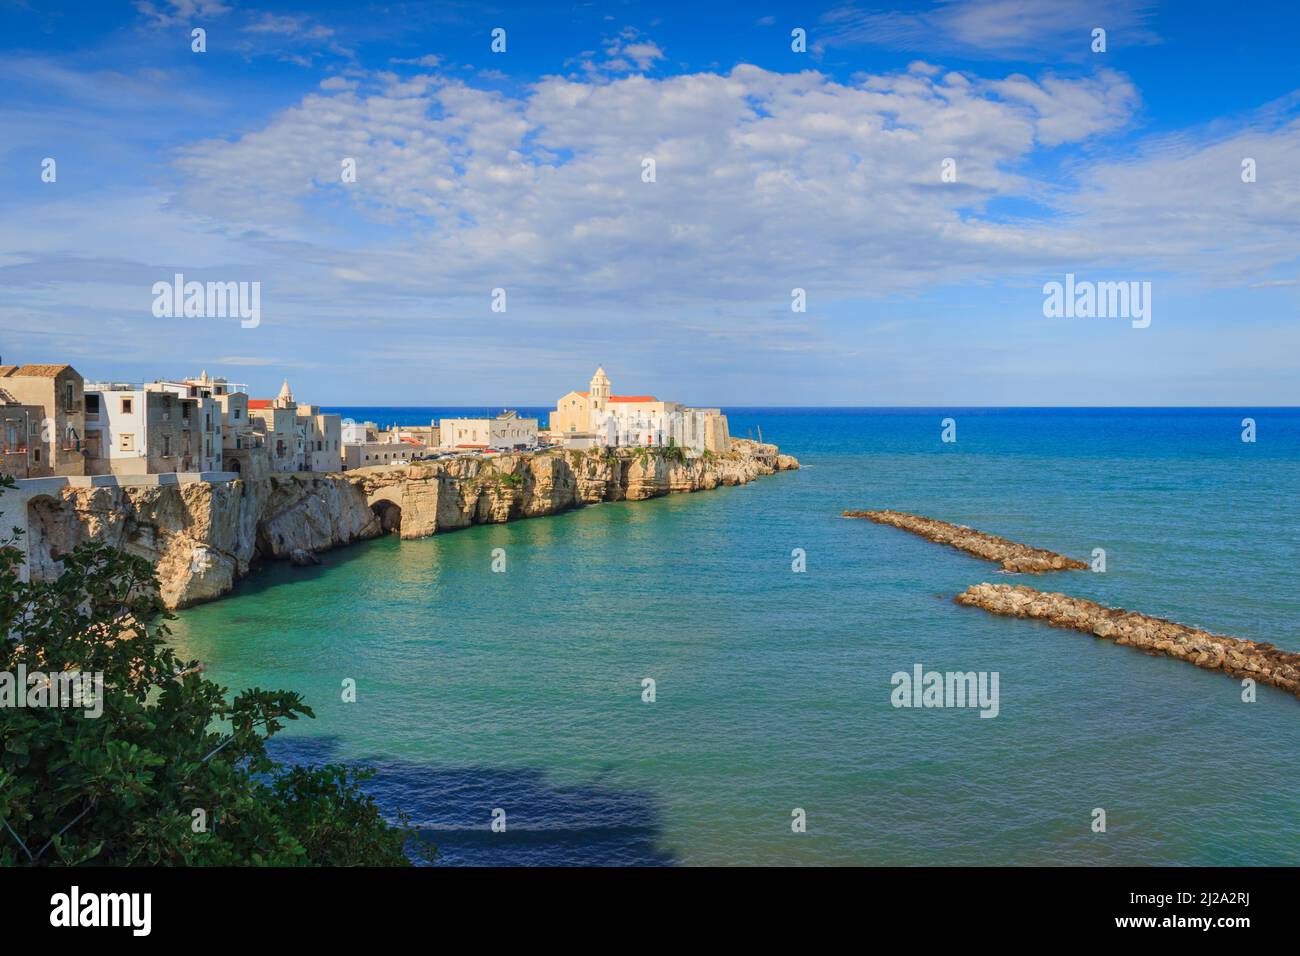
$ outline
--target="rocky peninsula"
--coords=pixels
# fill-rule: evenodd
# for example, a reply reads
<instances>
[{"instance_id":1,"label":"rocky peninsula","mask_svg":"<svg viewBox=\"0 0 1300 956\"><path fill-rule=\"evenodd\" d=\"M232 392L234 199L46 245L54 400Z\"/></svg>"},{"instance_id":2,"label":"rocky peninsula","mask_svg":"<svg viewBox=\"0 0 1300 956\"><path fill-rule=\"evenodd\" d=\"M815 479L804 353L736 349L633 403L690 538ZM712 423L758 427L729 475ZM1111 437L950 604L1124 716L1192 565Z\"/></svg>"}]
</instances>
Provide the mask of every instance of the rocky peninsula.
<instances>
[{"instance_id":1,"label":"rocky peninsula","mask_svg":"<svg viewBox=\"0 0 1300 956\"><path fill-rule=\"evenodd\" d=\"M1153 655L1162 655L1186 661L1200 667L1274 686L1300 697L1300 654L1281 651L1271 644L1218 635L1163 619L1117 608L1108 608L1088 600L1073 598L1060 593L1042 592L1026 586L982 583L970 587L955 598L957 603L982 609L1000 615L1041 620L1058 627L1067 627L1137 648Z\"/></svg>"},{"instance_id":2,"label":"rocky peninsula","mask_svg":"<svg viewBox=\"0 0 1300 956\"><path fill-rule=\"evenodd\" d=\"M690 457L677 448L550 450L485 457L471 456L400 466L383 466L338 473L284 473L258 479L147 486L68 487L29 505L29 572L35 579L52 578L61 571L60 556L85 540L104 541L154 563L165 605L178 609L219 597L263 559L312 563L317 552L395 532L405 540L484 523L498 523L548 515L599 502L630 501L744 484L763 476L800 467L798 461L768 444L733 438L730 452Z\"/></svg>"},{"instance_id":3,"label":"rocky peninsula","mask_svg":"<svg viewBox=\"0 0 1300 956\"><path fill-rule=\"evenodd\" d=\"M844 511L842 516L850 518L864 518L880 524L886 524L942 544L948 545L980 558L1000 563L1006 572L1039 573L1069 569L1087 569L1087 563L1047 550L1031 547L966 527L903 512L888 510L870 511Z\"/></svg>"}]
</instances>

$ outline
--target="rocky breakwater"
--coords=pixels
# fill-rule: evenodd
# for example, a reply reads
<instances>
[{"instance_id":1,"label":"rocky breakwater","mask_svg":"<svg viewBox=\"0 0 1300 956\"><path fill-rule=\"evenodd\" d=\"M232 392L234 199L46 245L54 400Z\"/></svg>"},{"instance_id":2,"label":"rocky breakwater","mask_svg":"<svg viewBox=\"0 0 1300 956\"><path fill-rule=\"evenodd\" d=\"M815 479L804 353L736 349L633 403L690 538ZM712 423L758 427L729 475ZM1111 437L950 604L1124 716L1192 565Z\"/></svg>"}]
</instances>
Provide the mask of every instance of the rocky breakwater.
<instances>
[{"instance_id":1,"label":"rocky breakwater","mask_svg":"<svg viewBox=\"0 0 1300 956\"><path fill-rule=\"evenodd\" d=\"M1300 654L1279 650L1274 645L1215 634L1169 621L1068 596L1060 593L1042 592L1026 586L982 583L970 587L955 598L957 603L982 609L1000 615L1041 620L1055 626L1071 628L1157 655L1162 655L1186 661L1200 667L1274 686L1300 697Z\"/></svg>"},{"instance_id":2,"label":"rocky breakwater","mask_svg":"<svg viewBox=\"0 0 1300 956\"><path fill-rule=\"evenodd\" d=\"M470 456L409 466L372 468L334 474L285 474L256 479L154 486L106 486L65 488L30 505L28 548L30 574L36 579L56 577L61 569L59 556L85 540L102 540L154 563L166 606L178 609L223 595L260 560L288 560L298 564L312 563L317 552L394 532L406 540L470 526L544 516L598 502L642 499L748 483L759 477L800 467L797 461L771 445L733 439L731 452L692 458L675 449L556 450L484 458Z\"/></svg>"},{"instance_id":3,"label":"rocky breakwater","mask_svg":"<svg viewBox=\"0 0 1300 956\"><path fill-rule=\"evenodd\" d=\"M947 545L984 559L1000 563L1006 572L1039 573L1070 569L1087 569L1086 563L1048 550L1030 547L998 536L988 534L966 527L899 511L881 510L877 511L845 511L842 516L852 518L863 518L916 534L931 541Z\"/></svg>"}]
</instances>

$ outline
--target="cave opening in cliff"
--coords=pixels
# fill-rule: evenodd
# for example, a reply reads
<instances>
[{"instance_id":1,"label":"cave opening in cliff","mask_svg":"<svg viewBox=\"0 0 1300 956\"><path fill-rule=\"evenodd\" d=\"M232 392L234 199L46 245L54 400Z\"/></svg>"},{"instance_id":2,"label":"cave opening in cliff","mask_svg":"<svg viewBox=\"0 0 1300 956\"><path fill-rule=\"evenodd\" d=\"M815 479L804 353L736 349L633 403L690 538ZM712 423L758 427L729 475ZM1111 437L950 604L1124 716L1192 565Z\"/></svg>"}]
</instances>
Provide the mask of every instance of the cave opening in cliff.
<instances>
[{"instance_id":1,"label":"cave opening in cliff","mask_svg":"<svg viewBox=\"0 0 1300 956\"><path fill-rule=\"evenodd\" d=\"M400 533L402 514L402 508L394 502L382 499L371 504L371 510L379 522L384 533Z\"/></svg>"}]
</instances>

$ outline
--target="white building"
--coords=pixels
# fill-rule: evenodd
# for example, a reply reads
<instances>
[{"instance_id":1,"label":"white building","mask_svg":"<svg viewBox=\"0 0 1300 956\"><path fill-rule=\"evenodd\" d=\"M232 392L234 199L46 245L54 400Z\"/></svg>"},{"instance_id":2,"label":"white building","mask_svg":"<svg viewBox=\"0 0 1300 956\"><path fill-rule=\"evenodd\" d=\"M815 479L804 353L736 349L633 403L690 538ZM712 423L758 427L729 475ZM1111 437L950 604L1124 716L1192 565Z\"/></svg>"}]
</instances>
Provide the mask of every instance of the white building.
<instances>
[{"instance_id":1,"label":"white building","mask_svg":"<svg viewBox=\"0 0 1300 956\"><path fill-rule=\"evenodd\" d=\"M342 421L340 415L322 412L319 406L303 404L296 407L303 470L315 472L338 471L343 453L342 444Z\"/></svg>"},{"instance_id":2,"label":"white building","mask_svg":"<svg viewBox=\"0 0 1300 956\"><path fill-rule=\"evenodd\" d=\"M196 452L203 427L197 400L168 390L157 390L141 385L118 383L87 383L85 387L86 429L89 447L97 449L95 456L86 459L91 474L133 475L199 471L201 462Z\"/></svg>"},{"instance_id":3,"label":"white building","mask_svg":"<svg viewBox=\"0 0 1300 956\"><path fill-rule=\"evenodd\" d=\"M425 456L432 448L426 436L436 435L437 428L418 426L405 428L394 425L391 429L382 430L373 422L358 423L349 421L342 426L342 463L346 470L412 461L415 457Z\"/></svg>"},{"instance_id":4,"label":"white building","mask_svg":"<svg viewBox=\"0 0 1300 956\"><path fill-rule=\"evenodd\" d=\"M515 411L506 411L493 418L443 418L439 424L439 439L441 447L459 449L489 451L508 451L536 448L538 441L538 420L534 418L520 418Z\"/></svg>"}]
</instances>

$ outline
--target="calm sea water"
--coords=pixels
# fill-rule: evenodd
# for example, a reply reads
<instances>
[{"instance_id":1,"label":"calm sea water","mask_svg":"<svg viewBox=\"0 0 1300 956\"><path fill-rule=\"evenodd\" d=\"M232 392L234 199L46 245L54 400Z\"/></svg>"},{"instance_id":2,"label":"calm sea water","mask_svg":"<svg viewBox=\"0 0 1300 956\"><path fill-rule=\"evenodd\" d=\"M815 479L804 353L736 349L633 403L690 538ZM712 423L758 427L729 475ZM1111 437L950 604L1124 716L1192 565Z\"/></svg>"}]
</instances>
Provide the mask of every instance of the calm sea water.
<instances>
[{"instance_id":1,"label":"calm sea water","mask_svg":"<svg viewBox=\"0 0 1300 956\"><path fill-rule=\"evenodd\" d=\"M1265 686L1246 704L1237 680L1072 632L956 606L951 597L973 582L1020 581L1299 651L1300 410L988 410L728 409L733 435L758 431L801 459L805 469L707 493L590 507L568 514L405 541L390 538L328 553L321 568L263 567L225 599L180 614L175 640L224 685L296 688L319 715L289 728L276 752L286 760L349 760L379 769L372 791L386 808L403 807L436 845L441 864L1300 864L1300 700ZM1109 571L1024 577L893 529L839 517L844 508L895 508L924 513L1083 558L1104 547ZM975 710L892 708L892 673L925 669L1000 673L1000 716L981 720ZM339 409L355 419L423 423L441 409ZM957 443L940 443L940 418L956 418ZM1258 442L1240 441L1242 417L1257 419ZM491 572L492 549L506 549L507 573ZM343 679L357 680L358 702L341 702ZM791 572L792 549L805 549L807 573ZM1106 810L1107 833L1092 833L1093 808ZM807 833L791 832L793 809L806 811ZM495 808L506 811L506 833L488 829ZM656 680L657 702L642 702L644 677Z\"/></svg>"}]
</instances>

